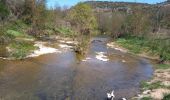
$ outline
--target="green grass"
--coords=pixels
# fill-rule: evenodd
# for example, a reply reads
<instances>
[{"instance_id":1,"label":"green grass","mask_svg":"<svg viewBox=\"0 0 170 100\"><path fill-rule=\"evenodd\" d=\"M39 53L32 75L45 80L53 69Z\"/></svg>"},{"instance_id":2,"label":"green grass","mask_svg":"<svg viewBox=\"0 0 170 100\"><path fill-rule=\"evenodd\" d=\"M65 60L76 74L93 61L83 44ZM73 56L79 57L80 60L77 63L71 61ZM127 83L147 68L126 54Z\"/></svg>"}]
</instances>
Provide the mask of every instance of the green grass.
<instances>
[{"instance_id":1,"label":"green grass","mask_svg":"<svg viewBox=\"0 0 170 100\"><path fill-rule=\"evenodd\" d=\"M145 90L150 90L159 88L163 88L166 87L162 85L160 81L149 84L149 83L143 81L142 83L141 81L141 88L143 88Z\"/></svg>"},{"instance_id":2,"label":"green grass","mask_svg":"<svg viewBox=\"0 0 170 100\"><path fill-rule=\"evenodd\" d=\"M139 100L154 100L150 97L144 97Z\"/></svg>"},{"instance_id":3,"label":"green grass","mask_svg":"<svg viewBox=\"0 0 170 100\"><path fill-rule=\"evenodd\" d=\"M144 45L147 41L146 40L142 38L132 37L129 37L125 38L121 38L117 39L117 41L116 42L122 46L130 50L131 52L136 53L141 53L142 51L147 49L148 47Z\"/></svg>"},{"instance_id":4,"label":"green grass","mask_svg":"<svg viewBox=\"0 0 170 100\"><path fill-rule=\"evenodd\" d=\"M116 44L117 43L121 46L128 49L131 52L137 54L144 52L147 53L154 55L159 55L161 59L166 60L170 60L170 40L162 39L148 39L143 37L127 36L125 37L119 38L116 40Z\"/></svg>"},{"instance_id":5,"label":"green grass","mask_svg":"<svg viewBox=\"0 0 170 100\"><path fill-rule=\"evenodd\" d=\"M157 66L156 64L156 69L169 69L170 67L170 65L168 64L158 64Z\"/></svg>"},{"instance_id":6,"label":"green grass","mask_svg":"<svg viewBox=\"0 0 170 100\"><path fill-rule=\"evenodd\" d=\"M65 27L60 27L55 30L59 33L61 34L59 35L63 35L67 37L70 37L75 35L75 33L72 29Z\"/></svg>"},{"instance_id":7,"label":"green grass","mask_svg":"<svg viewBox=\"0 0 170 100\"><path fill-rule=\"evenodd\" d=\"M162 100L170 100L170 94L166 94L166 96L165 94Z\"/></svg>"},{"instance_id":8,"label":"green grass","mask_svg":"<svg viewBox=\"0 0 170 100\"><path fill-rule=\"evenodd\" d=\"M7 30L7 32L6 33L15 37L23 37L25 35L23 33L13 30Z\"/></svg>"},{"instance_id":9,"label":"green grass","mask_svg":"<svg viewBox=\"0 0 170 100\"><path fill-rule=\"evenodd\" d=\"M25 57L34 50L37 48L35 47L34 47L32 43L30 43L22 41L16 41L18 42L14 42L9 45L9 46L11 49L12 50L10 56L17 59L23 59Z\"/></svg>"}]
</instances>

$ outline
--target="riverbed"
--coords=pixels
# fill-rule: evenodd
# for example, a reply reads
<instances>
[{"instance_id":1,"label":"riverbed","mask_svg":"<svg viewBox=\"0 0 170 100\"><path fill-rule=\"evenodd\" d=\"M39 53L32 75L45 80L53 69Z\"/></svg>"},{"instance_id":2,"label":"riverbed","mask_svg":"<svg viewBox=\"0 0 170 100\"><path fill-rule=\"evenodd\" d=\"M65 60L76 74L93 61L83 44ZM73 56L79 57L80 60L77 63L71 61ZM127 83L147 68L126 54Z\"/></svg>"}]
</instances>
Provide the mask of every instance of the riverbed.
<instances>
[{"instance_id":1,"label":"riverbed","mask_svg":"<svg viewBox=\"0 0 170 100\"><path fill-rule=\"evenodd\" d=\"M109 40L106 38L94 38L89 49L87 56L83 58L75 53L72 49L64 49L60 47L58 43L51 43L48 45L54 47L62 53L54 53L43 55L36 57L32 58L28 58L24 60L8 60L0 59L0 100L62 100L105 100L107 96L106 93L114 90L116 96L115 100L122 98L131 99L129 98L136 96L140 92L139 87L141 81L151 79L153 71L151 62L147 59L132 55L125 52L122 52L116 49L110 48L106 45Z\"/></svg>"}]
</instances>

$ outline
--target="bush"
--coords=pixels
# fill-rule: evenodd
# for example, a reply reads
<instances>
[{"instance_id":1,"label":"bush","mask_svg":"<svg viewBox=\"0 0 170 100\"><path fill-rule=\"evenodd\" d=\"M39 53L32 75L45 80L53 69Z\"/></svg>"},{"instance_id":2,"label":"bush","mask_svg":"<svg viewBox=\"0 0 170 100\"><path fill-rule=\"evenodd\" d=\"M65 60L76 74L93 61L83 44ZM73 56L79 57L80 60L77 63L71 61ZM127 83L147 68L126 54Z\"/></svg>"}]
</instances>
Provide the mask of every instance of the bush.
<instances>
[{"instance_id":1,"label":"bush","mask_svg":"<svg viewBox=\"0 0 170 100\"><path fill-rule=\"evenodd\" d=\"M170 67L170 65L166 64L159 64L159 66L158 64L156 68L159 69L169 69Z\"/></svg>"},{"instance_id":2,"label":"bush","mask_svg":"<svg viewBox=\"0 0 170 100\"><path fill-rule=\"evenodd\" d=\"M145 51L150 52L152 52L152 54L159 55L160 57L163 61L168 60L170 60L170 42L169 40L157 39L149 39L145 37L129 36L125 36L127 37L118 38L116 41L117 43L126 48L130 50L131 52L136 53L140 53Z\"/></svg>"},{"instance_id":3,"label":"bush","mask_svg":"<svg viewBox=\"0 0 170 100\"><path fill-rule=\"evenodd\" d=\"M146 82L141 82L141 87L145 90L150 90L160 88L166 87L162 85L160 81L157 82L155 82L150 84Z\"/></svg>"},{"instance_id":4,"label":"bush","mask_svg":"<svg viewBox=\"0 0 170 100\"><path fill-rule=\"evenodd\" d=\"M161 100L170 100L170 94L167 94L163 96L165 97Z\"/></svg>"},{"instance_id":5,"label":"bush","mask_svg":"<svg viewBox=\"0 0 170 100\"><path fill-rule=\"evenodd\" d=\"M37 48L33 46L33 43L30 43L22 41L17 41L12 43L9 45L9 46L11 50L11 52L10 56L18 59L23 59L25 57L34 50Z\"/></svg>"},{"instance_id":6,"label":"bush","mask_svg":"<svg viewBox=\"0 0 170 100\"><path fill-rule=\"evenodd\" d=\"M9 12L8 8L5 3L5 1L0 1L0 21L2 18L2 20L6 18L9 14Z\"/></svg>"},{"instance_id":7,"label":"bush","mask_svg":"<svg viewBox=\"0 0 170 100\"><path fill-rule=\"evenodd\" d=\"M7 33L9 35L16 37L20 37L24 35L23 33L13 30L7 30L6 34Z\"/></svg>"},{"instance_id":8,"label":"bush","mask_svg":"<svg viewBox=\"0 0 170 100\"><path fill-rule=\"evenodd\" d=\"M144 97L139 100L152 100L152 98L150 97Z\"/></svg>"},{"instance_id":9,"label":"bush","mask_svg":"<svg viewBox=\"0 0 170 100\"><path fill-rule=\"evenodd\" d=\"M71 36L75 36L76 35L74 31L71 29L67 27L60 27L55 30L61 35L71 37Z\"/></svg>"},{"instance_id":10,"label":"bush","mask_svg":"<svg viewBox=\"0 0 170 100\"><path fill-rule=\"evenodd\" d=\"M130 50L131 52L136 53L140 53L145 49L148 47L143 45L146 43L146 40L142 38L138 37L126 37L124 38L120 38L116 40L118 41L115 41L124 47Z\"/></svg>"}]
</instances>

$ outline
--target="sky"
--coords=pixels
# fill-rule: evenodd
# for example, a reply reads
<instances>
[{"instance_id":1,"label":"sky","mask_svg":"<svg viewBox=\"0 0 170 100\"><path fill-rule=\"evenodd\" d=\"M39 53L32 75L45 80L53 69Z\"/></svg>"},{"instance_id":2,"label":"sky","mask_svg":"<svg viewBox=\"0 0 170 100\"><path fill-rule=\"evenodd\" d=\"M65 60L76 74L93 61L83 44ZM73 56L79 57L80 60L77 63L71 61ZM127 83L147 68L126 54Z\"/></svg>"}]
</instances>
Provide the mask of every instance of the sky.
<instances>
[{"instance_id":1,"label":"sky","mask_svg":"<svg viewBox=\"0 0 170 100\"><path fill-rule=\"evenodd\" d=\"M53 7L57 5L58 6L63 6L61 7L65 6L70 7L76 4L81 1L86 1L84 0L47 0L47 7L49 8ZM138 2L145 3L153 4L165 1L167 0L95 0L98 1L113 1L122 2L120 1L127 2L136 2L134 1Z\"/></svg>"}]
</instances>

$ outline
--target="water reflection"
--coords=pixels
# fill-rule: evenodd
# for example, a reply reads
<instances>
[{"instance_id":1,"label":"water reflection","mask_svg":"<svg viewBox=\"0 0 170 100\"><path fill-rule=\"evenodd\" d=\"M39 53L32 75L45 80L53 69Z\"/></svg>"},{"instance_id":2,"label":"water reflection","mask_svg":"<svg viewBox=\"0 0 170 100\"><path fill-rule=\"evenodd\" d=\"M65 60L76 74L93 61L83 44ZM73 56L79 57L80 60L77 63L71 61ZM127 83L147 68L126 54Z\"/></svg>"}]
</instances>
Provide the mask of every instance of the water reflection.
<instances>
[{"instance_id":1,"label":"water reflection","mask_svg":"<svg viewBox=\"0 0 170 100\"><path fill-rule=\"evenodd\" d=\"M101 42L93 42L87 57L92 59L87 61L82 62L81 61L82 57L69 50L63 53L59 54L51 54L45 55L35 58L30 58L25 60L19 61L9 61L0 59L0 98L6 100L101 100L105 99L107 92L113 89L115 90L116 98L124 97L129 98L133 96L138 92L139 86L139 82L146 79L150 78L152 74L152 70L151 66L148 61L142 58L139 58L126 54L120 52L106 47L105 43L106 39L101 39ZM96 52L106 52L110 60L107 62L102 62L95 58ZM122 62L123 59L126 62ZM81 62L82 63L77 63L77 62Z\"/></svg>"}]
</instances>

